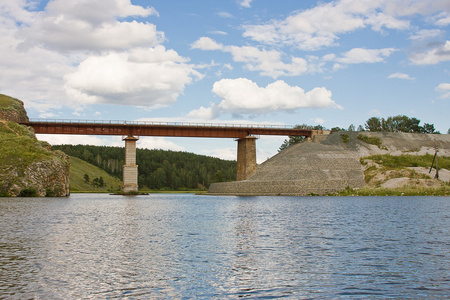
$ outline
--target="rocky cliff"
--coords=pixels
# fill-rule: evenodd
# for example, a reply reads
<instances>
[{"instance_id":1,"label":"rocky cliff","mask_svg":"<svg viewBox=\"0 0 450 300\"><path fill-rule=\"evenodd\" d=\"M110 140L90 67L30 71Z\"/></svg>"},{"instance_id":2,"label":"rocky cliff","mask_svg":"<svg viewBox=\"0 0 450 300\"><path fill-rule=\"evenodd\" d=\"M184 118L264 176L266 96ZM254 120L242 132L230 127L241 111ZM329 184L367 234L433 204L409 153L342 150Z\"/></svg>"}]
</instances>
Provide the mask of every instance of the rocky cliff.
<instances>
[{"instance_id":1,"label":"rocky cliff","mask_svg":"<svg viewBox=\"0 0 450 300\"><path fill-rule=\"evenodd\" d=\"M294 145L276 155L259 166L255 175L246 180L235 182L217 183L210 185L209 194L242 195L296 195L301 196L313 194L323 194L339 192L347 188L357 189L365 186L364 170L370 165L361 165L361 158L377 154L402 155L400 154L415 155L434 154L436 144L441 156L450 156L450 135L401 133L337 132L326 136L320 137L313 142L306 142ZM365 139L357 136L360 134L372 139Z\"/></svg>"},{"instance_id":2,"label":"rocky cliff","mask_svg":"<svg viewBox=\"0 0 450 300\"><path fill-rule=\"evenodd\" d=\"M16 122L28 120L22 101L0 94L0 196L28 196L32 195L37 196L67 196L69 193L69 161L68 156L59 151L49 151L49 145L45 142L41 142L37 140L33 130L18 124Z\"/></svg>"}]
</instances>

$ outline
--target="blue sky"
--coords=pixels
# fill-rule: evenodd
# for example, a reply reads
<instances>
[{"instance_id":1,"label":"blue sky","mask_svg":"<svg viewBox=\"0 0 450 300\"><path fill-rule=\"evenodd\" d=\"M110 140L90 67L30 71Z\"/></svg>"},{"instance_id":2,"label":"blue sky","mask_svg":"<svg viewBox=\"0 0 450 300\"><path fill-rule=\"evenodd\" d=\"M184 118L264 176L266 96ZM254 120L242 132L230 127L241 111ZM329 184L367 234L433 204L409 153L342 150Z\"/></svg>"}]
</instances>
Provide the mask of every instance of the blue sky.
<instances>
[{"instance_id":1,"label":"blue sky","mask_svg":"<svg viewBox=\"0 0 450 300\"><path fill-rule=\"evenodd\" d=\"M23 100L30 118L101 120L145 120L149 121L293 125L300 124L321 125L327 128L363 125L371 116L386 117L402 114L420 119L424 123L434 123L437 130L446 133L450 126L450 2L446 0L401 0L279 1L257 0L202 1L170 0L140 1L120 0L52 1L0 0L0 31L2 38L0 49L0 92ZM223 139L195 139L142 137L137 147L185 151L231 159L236 157L236 141ZM121 137L79 136L39 136L53 144L72 143L122 146ZM285 137L261 137L257 143L259 163L275 154Z\"/></svg>"}]
</instances>

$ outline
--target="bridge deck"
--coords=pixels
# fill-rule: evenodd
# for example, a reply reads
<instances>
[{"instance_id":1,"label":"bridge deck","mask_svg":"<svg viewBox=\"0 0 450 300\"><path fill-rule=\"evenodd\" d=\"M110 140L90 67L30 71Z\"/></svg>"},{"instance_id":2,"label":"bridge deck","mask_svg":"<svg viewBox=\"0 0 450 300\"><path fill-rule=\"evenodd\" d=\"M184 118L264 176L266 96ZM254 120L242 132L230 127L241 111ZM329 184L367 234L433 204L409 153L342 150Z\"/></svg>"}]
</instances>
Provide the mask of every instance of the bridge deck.
<instances>
[{"instance_id":1,"label":"bridge deck","mask_svg":"<svg viewBox=\"0 0 450 300\"><path fill-rule=\"evenodd\" d=\"M222 124L192 123L154 123L127 121L90 121L68 120L30 120L32 121L20 123L24 125L30 126L39 134L65 134L88 135L113 135L154 136L181 137L229 138L243 138L247 136L269 135L292 136L305 136L310 137L316 134L323 134L322 130L311 130L282 126L250 125Z\"/></svg>"}]
</instances>

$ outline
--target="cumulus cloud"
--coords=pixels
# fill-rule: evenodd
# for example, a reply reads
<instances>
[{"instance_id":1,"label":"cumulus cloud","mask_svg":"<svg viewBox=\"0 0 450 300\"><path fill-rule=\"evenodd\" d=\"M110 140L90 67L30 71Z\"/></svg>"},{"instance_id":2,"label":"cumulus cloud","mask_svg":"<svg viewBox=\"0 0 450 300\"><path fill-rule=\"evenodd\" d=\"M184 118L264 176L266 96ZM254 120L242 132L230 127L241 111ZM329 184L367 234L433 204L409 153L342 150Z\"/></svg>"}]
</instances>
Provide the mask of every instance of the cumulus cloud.
<instances>
[{"instance_id":1,"label":"cumulus cloud","mask_svg":"<svg viewBox=\"0 0 450 300\"><path fill-rule=\"evenodd\" d=\"M342 55L343 56L336 59L338 63L348 64L367 63L374 63L383 62L385 58L391 55L396 50L392 48L374 49L354 48L347 52Z\"/></svg>"},{"instance_id":2,"label":"cumulus cloud","mask_svg":"<svg viewBox=\"0 0 450 300\"><path fill-rule=\"evenodd\" d=\"M250 8L251 6L251 4L252 0L240 0L240 6L247 8Z\"/></svg>"},{"instance_id":3,"label":"cumulus cloud","mask_svg":"<svg viewBox=\"0 0 450 300\"><path fill-rule=\"evenodd\" d=\"M430 49L425 50L421 52L417 52L409 54L409 58L412 63L416 65L430 65L439 63L445 61L450 61L450 41L446 41L445 43L435 46Z\"/></svg>"},{"instance_id":4,"label":"cumulus cloud","mask_svg":"<svg viewBox=\"0 0 450 300\"><path fill-rule=\"evenodd\" d=\"M304 50L317 50L321 48L335 45L340 35L370 26L373 30L380 31L384 28L402 30L410 28L409 21L399 19L393 14L389 14L382 10L384 1L380 0L376 1L353 1L343 0L341 1L335 1L318 5L310 9L297 12L283 20L273 20L265 24L255 25L247 25L244 27L245 31L243 35L261 43L270 44L284 44L294 46Z\"/></svg>"},{"instance_id":5,"label":"cumulus cloud","mask_svg":"<svg viewBox=\"0 0 450 300\"><path fill-rule=\"evenodd\" d=\"M284 19L272 20L266 23L260 24L245 25L243 36L264 44L275 45L288 45L304 50L312 51L338 44L340 36L360 29L369 28L375 31L382 32L386 29L393 30L409 30L411 26L410 21L405 18L417 15L430 16L443 11L434 24L441 26L446 26L450 23L448 15L449 8L448 1L438 0L421 1L413 0L402 0L398 1L380 0L367 1L353 0L340 0L320 4L309 9L296 12Z\"/></svg>"},{"instance_id":6,"label":"cumulus cloud","mask_svg":"<svg viewBox=\"0 0 450 300\"><path fill-rule=\"evenodd\" d=\"M446 99L450 99L450 83L441 83L443 84L439 84L436 88L436 92L437 91L442 94L441 95L440 98Z\"/></svg>"},{"instance_id":7,"label":"cumulus cloud","mask_svg":"<svg viewBox=\"0 0 450 300\"><path fill-rule=\"evenodd\" d=\"M401 73L394 73L390 75L386 78L390 79L394 79L393 78L409 80L413 80L416 79L411 77L407 74Z\"/></svg>"},{"instance_id":8,"label":"cumulus cloud","mask_svg":"<svg viewBox=\"0 0 450 300\"><path fill-rule=\"evenodd\" d=\"M444 31L439 29L424 29L416 32L410 36L410 39L416 41L426 40L429 39L441 36L444 34Z\"/></svg>"},{"instance_id":9,"label":"cumulus cloud","mask_svg":"<svg viewBox=\"0 0 450 300\"><path fill-rule=\"evenodd\" d=\"M236 79L223 79L215 83L211 91L223 100L218 104L214 104L208 108L203 107L190 113L190 116L205 117L217 117L220 113L241 114L264 114L282 111L291 112L301 108L327 108L329 107L342 108L331 99L332 92L323 87L317 87L307 92L297 86L291 86L281 80L276 81L264 87L260 87L251 80L242 78Z\"/></svg>"},{"instance_id":10,"label":"cumulus cloud","mask_svg":"<svg viewBox=\"0 0 450 300\"><path fill-rule=\"evenodd\" d=\"M223 45L216 42L212 39L208 37L202 37L198 39L198 40L191 44L191 49L210 50L219 50L223 49Z\"/></svg>"},{"instance_id":11,"label":"cumulus cloud","mask_svg":"<svg viewBox=\"0 0 450 300\"><path fill-rule=\"evenodd\" d=\"M186 63L186 59L180 56L173 50L166 50L162 45L154 48L146 49L141 48L119 53L111 52L105 55L91 56L81 62L76 71L64 76L66 93L81 103L85 104L92 103L105 103L144 106L154 108L168 105L176 101L179 94L183 92L185 86L193 82L194 78L202 78L192 65Z\"/></svg>"},{"instance_id":12,"label":"cumulus cloud","mask_svg":"<svg viewBox=\"0 0 450 300\"><path fill-rule=\"evenodd\" d=\"M284 62L282 53L275 50L271 50L261 49L257 47L249 46L244 46L240 47L236 46L226 46L218 43L212 39L207 37L202 37L190 45L192 49L209 50L219 50L230 53L234 62L244 63L246 69L253 71L259 71L261 76L268 76L273 78L277 78L281 76L295 76L304 74L309 71L309 64L305 59L292 56L289 62Z\"/></svg>"},{"instance_id":13,"label":"cumulus cloud","mask_svg":"<svg viewBox=\"0 0 450 300\"><path fill-rule=\"evenodd\" d=\"M156 25L134 21L128 22L124 21L120 22L116 18L124 18L132 16L144 17L158 14L153 8L145 8L131 4L130 0L97 0L85 2L81 1L74 1L56 0L48 3L46 10L35 15L34 20L27 26L23 26L19 31L20 37L24 39L22 47L27 49L33 46L40 45L53 49L62 51L126 49L130 47L152 47L164 40L164 33L156 31Z\"/></svg>"},{"instance_id":14,"label":"cumulus cloud","mask_svg":"<svg viewBox=\"0 0 450 300\"><path fill-rule=\"evenodd\" d=\"M280 52L272 50L259 49L255 47L245 46L241 47L232 46L225 48L225 51L230 52L233 57L233 61L245 63L246 68L251 71L260 71L260 75L276 78L280 76L291 76L300 75L306 73L308 69L308 65L306 59L295 57L291 57L290 63L284 63Z\"/></svg>"}]
</instances>

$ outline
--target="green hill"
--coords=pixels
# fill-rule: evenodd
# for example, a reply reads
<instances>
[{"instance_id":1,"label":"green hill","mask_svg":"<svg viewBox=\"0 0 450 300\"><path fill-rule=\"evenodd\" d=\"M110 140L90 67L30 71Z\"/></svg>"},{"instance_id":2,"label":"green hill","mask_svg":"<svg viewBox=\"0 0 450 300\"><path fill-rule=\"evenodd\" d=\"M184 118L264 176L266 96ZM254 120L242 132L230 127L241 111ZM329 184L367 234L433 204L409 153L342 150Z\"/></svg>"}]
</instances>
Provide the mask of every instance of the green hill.
<instances>
[{"instance_id":1,"label":"green hill","mask_svg":"<svg viewBox=\"0 0 450 300\"><path fill-rule=\"evenodd\" d=\"M88 191L93 192L108 192L117 191L121 190L122 182L117 178L110 175L103 170L80 159L75 157L70 157L70 173L69 180L70 178L69 188L71 192L84 192ZM86 181L88 177L89 181Z\"/></svg>"},{"instance_id":2,"label":"green hill","mask_svg":"<svg viewBox=\"0 0 450 300\"><path fill-rule=\"evenodd\" d=\"M228 161L217 158L194 154L192 153L161 150L138 149L136 151L136 159L139 175L138 181L140 190L165 190L178 191L207 189L211 183L227 181L232 181L236 179L236 161ZM125 152L124 147L96 146L87 145L53 145L51 149L63 151L67 155L71 157L76 157L85 161L106 171L110 175L120 179L122 178L122 167L124 163Z\"/></svg>"}]
</instances>

